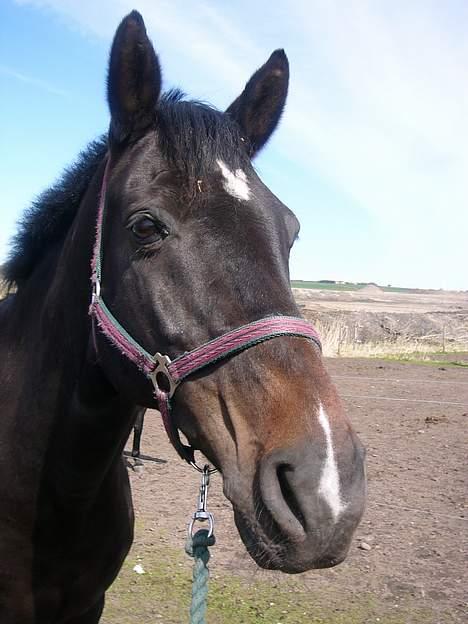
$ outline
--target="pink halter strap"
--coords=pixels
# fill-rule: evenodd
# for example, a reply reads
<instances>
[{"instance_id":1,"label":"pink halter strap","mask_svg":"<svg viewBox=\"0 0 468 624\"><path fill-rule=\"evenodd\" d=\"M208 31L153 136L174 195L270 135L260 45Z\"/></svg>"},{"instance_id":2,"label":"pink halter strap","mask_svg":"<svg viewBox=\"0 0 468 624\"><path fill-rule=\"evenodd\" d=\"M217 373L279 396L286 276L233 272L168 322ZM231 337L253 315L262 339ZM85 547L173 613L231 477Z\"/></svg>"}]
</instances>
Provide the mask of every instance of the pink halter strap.
<instances>
[{"instance_id":1,"label":"pink halter strap","mask_svg":"<svg viewBox=\"0 0 468 624\"><path fill-rule=\"evenodd\" d=\"M180 355L171 361L169 356L159 353L152 355L143 348L123 327L108 308L101 295L102 232L106 193L109 174L110 160L108 160L104 173L99 202L96 236L92 262L92 299L89 312L104 335L131 361L150 379L154 386L155 395L169 439L181 457L190 463L194 464L194 449L182 443L177 429L171 420L171 400L177 388L182 381L195 372L221 361L251 347L274 338L284 336L294 336L310 339L321 351L321 343L317 332L311 324L300 318L285 316L273 316L260 319L227 332L187 353Z\"/></svg>"}]
</instances>

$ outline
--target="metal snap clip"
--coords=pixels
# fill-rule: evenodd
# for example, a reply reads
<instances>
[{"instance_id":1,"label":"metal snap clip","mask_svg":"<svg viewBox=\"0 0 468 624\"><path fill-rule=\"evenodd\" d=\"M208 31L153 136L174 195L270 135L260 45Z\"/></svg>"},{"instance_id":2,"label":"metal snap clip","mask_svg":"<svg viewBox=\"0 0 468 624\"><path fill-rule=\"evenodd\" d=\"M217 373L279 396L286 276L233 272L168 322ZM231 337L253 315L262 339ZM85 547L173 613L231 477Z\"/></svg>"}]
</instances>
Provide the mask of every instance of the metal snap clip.
<instances>
[{"instance_id":1,"label":"metal snap clip","mask_svg":"<svg viewBox=\"0 0 468 624\"><path fill-rule=\"evenodd\" d=\"M210 482L210 469L208 465L205 465L202 471L197 510L193 514L188 527L188 534L192 538L194 526L196 522L208 522L208 537L212 537L214 526L214 519L212 513L207 511L208 490Z\"/></svg>"}]
</instances>

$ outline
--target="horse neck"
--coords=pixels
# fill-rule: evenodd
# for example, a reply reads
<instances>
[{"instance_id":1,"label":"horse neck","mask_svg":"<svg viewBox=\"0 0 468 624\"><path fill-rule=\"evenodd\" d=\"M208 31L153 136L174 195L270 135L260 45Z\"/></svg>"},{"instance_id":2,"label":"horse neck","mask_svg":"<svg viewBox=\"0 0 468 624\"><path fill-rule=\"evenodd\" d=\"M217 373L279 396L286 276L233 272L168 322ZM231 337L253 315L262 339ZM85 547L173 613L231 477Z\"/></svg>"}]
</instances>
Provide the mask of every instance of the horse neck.
<instances>
[{"instance_id":1,"label":"horse neck","mask_svg":"<svg viewBox=\"0 0 468 624\"><path fill-rule=\"evenodd\" d=\"M91 320L88 311L91 293L90 264L94 242L98 197L103 170L102 166L91 183L73 224L60 249L50 253L24 292L18 292L19 305L31 307L32 300L38 302L35 312L27 314L29 326L26 332L33 344L39 345L26 373L35 377L40 400L33 401L36 416L50 432L46 458L51 468L48 474L53 474L55 490L65 497L81 500L95 492L113 464L118 460L133 423L134 407L111 386L96 360L93 344Z\"/></svg>"}]
</instances>

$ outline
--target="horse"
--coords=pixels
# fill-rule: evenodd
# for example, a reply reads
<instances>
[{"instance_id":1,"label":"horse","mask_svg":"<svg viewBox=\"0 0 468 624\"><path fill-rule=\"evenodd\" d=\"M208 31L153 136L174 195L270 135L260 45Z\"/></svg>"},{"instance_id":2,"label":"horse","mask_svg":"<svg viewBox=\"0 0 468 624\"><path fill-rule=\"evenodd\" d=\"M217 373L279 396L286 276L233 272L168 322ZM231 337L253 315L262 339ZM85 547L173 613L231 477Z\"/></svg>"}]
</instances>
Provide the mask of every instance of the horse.
<instances>
[{"instance_id":1,"label":"horse","mask_svg":"<svg viewBox=\"0 0 468 624\"><path fill-rule=\"evenodd\" d=\"M365 451L348 419L324 365L318 340L300 317L290 288L289 253L300 229L297 217L262 183L251 162L277 128L288 94L289 66L284 51L278 50L254 73L239 96L224 112L175 92L161 93L161 67L140 14L134 11L121 21L111 47L107 86L110 121L108 134L93 142L62 178L39 198L21 220L4 272L13 293L0 307L0 621L4 624L96 624L100 620L107 590L116 577L132 543L134 519L129 481L122 454L140 406L160 409L172 442L186 460L199 450L222 475L224 494L232 505L239 534L252 558L263 568L292 573L338 565L345 557L366 504ZM179 430L184 434L189 446L180 443Z\"/></svg>"}]
</instances>

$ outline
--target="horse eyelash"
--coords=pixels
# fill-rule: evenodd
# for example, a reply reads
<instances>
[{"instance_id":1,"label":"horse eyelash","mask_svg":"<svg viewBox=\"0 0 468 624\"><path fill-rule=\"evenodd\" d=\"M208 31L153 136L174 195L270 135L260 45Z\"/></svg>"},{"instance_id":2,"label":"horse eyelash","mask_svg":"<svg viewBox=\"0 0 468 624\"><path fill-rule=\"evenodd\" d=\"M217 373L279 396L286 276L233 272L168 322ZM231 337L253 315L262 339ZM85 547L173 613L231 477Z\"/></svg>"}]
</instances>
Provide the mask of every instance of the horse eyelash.
<instances>
[{"instance_id":1,"label":"horse eyelash","mask_svg":"<svg viewBox=\"0 0 468 624\"><path fill-rule=\"evenodd\" d=\"M141 259L145 260L150 258L153 257L158 250L153 247L149 246L145 247L138 247L133 254L133 258L136 259Z\"/></svg>"}]
</instances>

